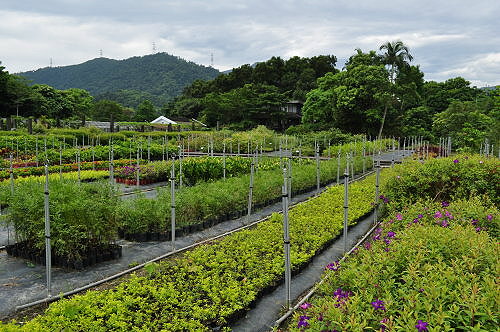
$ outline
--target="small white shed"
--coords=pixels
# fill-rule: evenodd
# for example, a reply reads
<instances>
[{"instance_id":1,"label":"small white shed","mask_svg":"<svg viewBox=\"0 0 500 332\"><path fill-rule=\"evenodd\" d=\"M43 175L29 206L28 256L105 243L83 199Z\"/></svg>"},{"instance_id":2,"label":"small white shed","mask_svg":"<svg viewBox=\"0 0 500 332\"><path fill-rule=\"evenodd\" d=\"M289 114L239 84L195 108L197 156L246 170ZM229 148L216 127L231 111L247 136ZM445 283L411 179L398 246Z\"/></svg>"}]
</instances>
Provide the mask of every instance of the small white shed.
<instances>
[{"instance_id":1,"label":"small white shed","mask_svg":"<svg viewBox=\"0 0 500 332\"><path fill-rule=\"evenodd\" d=\"M150 122L153 124L176 124L178 123L174 121L169 119L164 116L161 116L157 118L154 120Z\"/></svg>"}]
</instances>

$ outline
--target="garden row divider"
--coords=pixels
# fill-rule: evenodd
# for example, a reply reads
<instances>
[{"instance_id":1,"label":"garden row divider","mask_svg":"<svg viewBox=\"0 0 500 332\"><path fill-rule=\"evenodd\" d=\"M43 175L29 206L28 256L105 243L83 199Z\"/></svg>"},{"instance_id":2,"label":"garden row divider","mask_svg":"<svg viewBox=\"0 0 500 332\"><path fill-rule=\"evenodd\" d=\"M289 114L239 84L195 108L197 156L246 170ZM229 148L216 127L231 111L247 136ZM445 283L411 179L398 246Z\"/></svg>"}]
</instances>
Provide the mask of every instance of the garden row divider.
<instances>
[{"instance_id":1,"label":"garden row divider","mask_svg":"<svg viewBox=\"0 0 500 332\"><path fill-rule=\"evenodd\" d=\"M328 274L318 282L315 285L311 290L298 301L294 307L290 309L277 320L275 322L273 327L278 327L287 319L297 310L299 309L301 305L305 303L317 290L324 282L328 280L331 275L332 274ZM341 263L357 248L370 236L375 229L379 226L380 222L372 227L344 256L338 261Z\"/></svg>"},{"instance_id":2,"label":"garden row divider","mask_svg":"<svg viewBox=\"0 0 500 332\"><path fill-rule=\"evenodd\" d=\"M114 280L138 270L149 264L159 261L174 255L191 249L203 244L208 243L231 234L254 226L271 218L272 214L249 224L238 227L234 229L218 235L192 244L182 248L176 249L150 260L118 273L97 281L75 289L64 293L61 293L22 305L16 306L15 310L18 311L38 305L51 303L63 298L71 296L98 286L110 281ZM304 203L308 202L321 194L321 192L317 192L305 200L294 204L288 207L291 209ZM354 181L359 181L375 172L371 171L361 175ZM325 191L330 185L326 185L324 189ZM278 211L275 213L281 213L284 211ZM371 233L371 229L367 234ZM296 310L295 306L292 310ZM292 311L288 315L294 312Z\"/></svg>"}]
</instances>

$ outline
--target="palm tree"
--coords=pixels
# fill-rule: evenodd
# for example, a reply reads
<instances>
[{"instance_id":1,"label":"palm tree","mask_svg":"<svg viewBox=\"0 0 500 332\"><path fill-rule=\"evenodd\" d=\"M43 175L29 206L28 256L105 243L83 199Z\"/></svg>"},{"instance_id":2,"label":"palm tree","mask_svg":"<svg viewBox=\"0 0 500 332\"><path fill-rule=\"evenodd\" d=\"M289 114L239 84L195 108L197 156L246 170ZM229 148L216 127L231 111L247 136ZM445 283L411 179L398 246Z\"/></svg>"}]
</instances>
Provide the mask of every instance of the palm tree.
<instances>
[{"instance_id":1,"label":"palm tree","mask_svg":"<svg viewBox=\"0 0 500 332\"><path fill-rule=\"evenodd\" d=\"M412 62L413 56L409 52L408 46L407 48L402 41L397 41L393 42L388 42L379 47L379 51L385 51L382 55L382 60L385 65L389 66L389 77L391 84L395 84L395 74L401 70L399 69L409 66L409 62ZM384 125L388 107L387 101L385 104L383 116L379 133L379 137L380 139L383 129Z\"/></svg>"}]
</instances>

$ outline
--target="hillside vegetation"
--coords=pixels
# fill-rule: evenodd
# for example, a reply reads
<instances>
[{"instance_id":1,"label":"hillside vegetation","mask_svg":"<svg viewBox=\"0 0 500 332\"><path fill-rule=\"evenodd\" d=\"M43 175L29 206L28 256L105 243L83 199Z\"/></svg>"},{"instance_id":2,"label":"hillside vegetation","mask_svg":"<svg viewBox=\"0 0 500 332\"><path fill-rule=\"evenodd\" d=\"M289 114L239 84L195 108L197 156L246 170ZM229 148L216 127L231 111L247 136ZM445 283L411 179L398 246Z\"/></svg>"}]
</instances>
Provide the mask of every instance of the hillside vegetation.
<instances>
[{"instance_id":1,"label":"hillside vegetation","mask_svg":"<svg viewBox=\"0 0 500 332\"><path fill-rule=\"evenodd\" d=\"M183 88L198 79L206 80L214 78L220 74L216 69L199 65L165 53L158 53L139 57L134 57L123 60L117 60L100 57L77 65L52 68L48 67L18 74L37 84L46 84L61 90L73 88L85 89L98 100L104 98L114 100L126 106L135 107L146 97L155 104L159 106L181 93ZM135 94L139 98L129 98Z\"/></svg>"}]
</instances>

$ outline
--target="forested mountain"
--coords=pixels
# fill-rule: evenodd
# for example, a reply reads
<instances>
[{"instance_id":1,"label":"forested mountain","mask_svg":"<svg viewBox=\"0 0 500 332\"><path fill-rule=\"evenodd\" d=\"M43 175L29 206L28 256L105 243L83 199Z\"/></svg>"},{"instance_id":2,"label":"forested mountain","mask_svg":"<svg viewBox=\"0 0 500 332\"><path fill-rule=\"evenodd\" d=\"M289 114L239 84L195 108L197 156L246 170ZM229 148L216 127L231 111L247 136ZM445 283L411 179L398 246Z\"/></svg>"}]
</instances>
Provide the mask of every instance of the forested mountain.
<instances>
[{"instance_id":1,"label":"forested mountain","mask_svg":"<svg viewBox=\"0 0 500 332\"><path fill-rule=\"evenodd\" d=\"M72 88L78 88L87 90L97 99L110 99L119 102L125 106L135 107L146 97L159 107L182 92L183 88L198 79L205 80L213 79L221 73L216 69L199 65L165 53L157 53L139 57L134 57L123 60L117 60L100 57L77 65L59 67L48 67L18 74L31 80L33 84L46 84L61 90Z\"/></svg>"}]
</instances>

